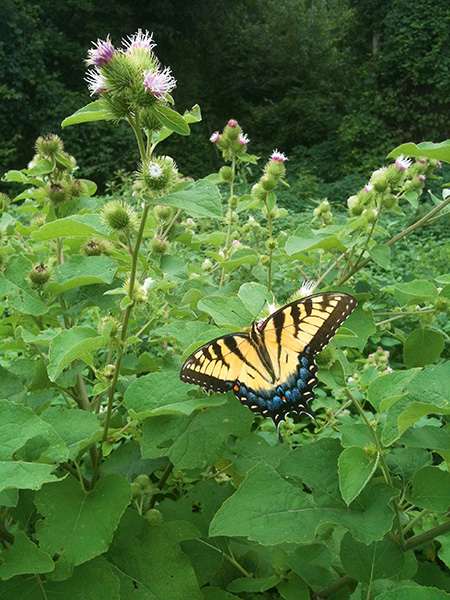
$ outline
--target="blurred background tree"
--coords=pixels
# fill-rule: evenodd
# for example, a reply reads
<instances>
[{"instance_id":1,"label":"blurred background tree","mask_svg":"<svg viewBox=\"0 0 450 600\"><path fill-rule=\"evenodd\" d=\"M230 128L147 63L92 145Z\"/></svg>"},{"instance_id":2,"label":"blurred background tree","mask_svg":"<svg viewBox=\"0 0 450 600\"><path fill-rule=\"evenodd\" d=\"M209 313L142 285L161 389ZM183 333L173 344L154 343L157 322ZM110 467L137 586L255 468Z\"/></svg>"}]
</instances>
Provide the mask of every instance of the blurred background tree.
<instances>
[{"instance_id":1,"label":"blurred background tree","mask_svg":"<svg viewBox=\"0 0 450 600\"><path fill-rule=\"evenodd\" d=\"M442 140L450 137L450 5L447 0L230 0L225 3L218 0L151 0L109 1L107 8L94 0L31 1L3 0L0 32L0 174L11 168L22 168L32 157L31 146L38 135L52 132L60 134L60 121L91 100L84 82L84 59L92 41L110 34L115 44L141 27L153 32L162 65L170 65L179 85L174 94L177 110L181 112L199 102L204 121L194 126L189 140L174 136L165 143L165 151L175 157L183 174L199 178L216 169L220 162L208 140L211 133L221 128L229 118L237 118L252 141L251 152L266 158L275 147L290 155L289 171L296 174L290 188L297 198L326 195L334 199L346 199L347 188L360 184L393 146L405 141ZM110 128L100 123L87 127L77 126L62 133L68 151L77 157L83 176L95 180L102 190L114 178L118 166L131 170L135 161L134 144L127 129Z\"/></svg>"}]
</instances>

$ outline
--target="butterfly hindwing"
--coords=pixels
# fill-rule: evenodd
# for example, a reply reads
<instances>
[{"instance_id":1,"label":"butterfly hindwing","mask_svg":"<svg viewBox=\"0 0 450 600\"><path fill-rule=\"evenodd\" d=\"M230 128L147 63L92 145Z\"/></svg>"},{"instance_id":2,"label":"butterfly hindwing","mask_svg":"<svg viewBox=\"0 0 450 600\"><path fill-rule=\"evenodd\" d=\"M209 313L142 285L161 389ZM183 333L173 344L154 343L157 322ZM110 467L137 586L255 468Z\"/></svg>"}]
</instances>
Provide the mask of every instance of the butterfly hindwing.
<instances>
[{"instance_id":1,"label":"butterfly hindwing","mask_svg":"<svg viewBox=\"0 0 450 600\"><path fill-rule=\"evenodd\" d=\"M204 345L193 353L185 362L181 371L181 380L200 385L206 389L221 392L233 390L240 401L254 412L273 419L277 426L291 412L313 414L308 404L314 397L313 390L317 383L317 369L314 356L326 346L337 330L356 307L356 300L347 294L334 292L316 294L289 304L275 312L259 325L252 324L250 331L220 337Z\"/></svg>"}]
</instances>

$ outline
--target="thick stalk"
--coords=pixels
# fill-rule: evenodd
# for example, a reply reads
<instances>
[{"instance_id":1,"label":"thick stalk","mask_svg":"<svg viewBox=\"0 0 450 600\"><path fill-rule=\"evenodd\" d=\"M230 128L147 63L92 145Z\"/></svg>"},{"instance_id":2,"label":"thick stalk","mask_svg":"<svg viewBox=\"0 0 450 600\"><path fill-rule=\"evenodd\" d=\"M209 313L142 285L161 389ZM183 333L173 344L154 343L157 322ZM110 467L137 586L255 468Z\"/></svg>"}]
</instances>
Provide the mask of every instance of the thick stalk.
<instances>
[{"instance_id":1,"label":"thick stalk","mask_svg":"<svg viewBox=\"0 0 450 600\"><path fill-rule=\"evenodd\" d=\"M406 542L404 548L405 550L409 550L417 547L427 542L429 542L441 535L442 535L450 531L450 520L442 524L423 533L410 538Z\"/></svg>"},{"instance_id":2,"label":"thick stalk","mask_svg":"<svg viewBox=\"0 0 450 600\"><path fill-rule=\"evenodd\" d=\"M127 306L124 312L120 341L116 357L114 375L108 393L108 404L105 417L103 433L101 444L96 463L93 471L92 480L92 484L94 484L99 474L100 463L102 458L102 445L107 440L111 415L117 383L120 373L121 362L126 348L127 331L131 312L135 304L134 299L134 287L136 279L138 259L139 259L139 252L143 237L147 217L150 206L145 204L143 210L141 221L132 257L129 284L129 294L133 302Z\"/></svg>"}]
</instances>

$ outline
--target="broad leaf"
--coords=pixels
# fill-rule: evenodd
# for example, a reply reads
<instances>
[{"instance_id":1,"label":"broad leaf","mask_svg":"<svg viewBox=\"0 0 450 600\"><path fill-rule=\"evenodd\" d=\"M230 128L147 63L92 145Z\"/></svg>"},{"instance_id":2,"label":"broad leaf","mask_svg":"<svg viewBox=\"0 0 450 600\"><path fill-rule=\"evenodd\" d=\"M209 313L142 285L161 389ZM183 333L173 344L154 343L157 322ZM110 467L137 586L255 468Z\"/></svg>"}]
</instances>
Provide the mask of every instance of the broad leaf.
<instances>
[{"instance_id":1,"label":"broad leaf","mask_svg":"<svg viewBox=\"0 0 450 600\"><path fill-rule=\"evenodd\" d=\"M119 264L111 258L103 256L94 256L90 257L78 255L73 255L64 263L55 268L54 277L48 285L47 288L50 293L57 295L68 290L86 285L98 284L105 283L110 284L113 280Z\"/></svg>"},{"instance_id":2,"label":"broad leaf","mask_svg":"<svg viewBox=\"0 0 450 600\"><path fill-rule=\"evenodd\" d=\"M222 208L220 194L216 186L205 180L200 180L186 186L179 190L165 196L155 199L145 198L149 204L162 204L180 209L184 211L189 215L196 215L217 218L222 217Z\"/></svg>"},{"instance_id":3,"label":"broad leaf","mask_svg":"<svg viewBox=\"0 0 450 600\"><path fill-rule=\"evenodd\" d=\"M342 496L346 503L349 504L357 497L367 484L375 471L378 463L378 453L371 457L361 448L357 446L350 446L343 451L339 458L339 483Z\"/></svg>"},{"instance_id":4,"label":"broad leaf","mask_svg":"<svg viewBox=\"0 0 450 600\"><path fill-rule=\"evenodd\" d=\"M0 553L0 558L2 562L0 566L0 579L7 580L18 575L30 573L46 573L50 572L54 569L54 565L53 561L49 555L41 550L22 532L18 532L14 539L13 545L8 549Z\"/></svg>"},{"instance_id":5,"label":"broad leaf","mask_svg":"<svg viewBox=\"0 0 450 600\"><path fill-rule=\"evenodd\" d=\"M405 341L403 351L403 357L405 365L408 369L419 367L435 363L440 356L445 346L444 336L439 332L433 330L420 328L413 331L409 334Z\"/></svg>"},{"instance_id":6,"label":"broad leaf","mask_svg":"<svg viewBox=\"0 0 450 600\"><path fill-rule=\"evenodd\" d=\"M63 128L72 125L86 122L90 122L94 121L105 120L109 118L107 114L102 107L101 101L98 100L91 103L80 109L62 121L61 125Z\"/></svg>"},{"instance_id":7,"label":"broad leaf","mask_svg":"<svg viewBox=\"0 0 450 600\"><path fill-rule=\"evenodd\" d=\"M50 342L49 355L48 375L51 381L56 381L57 377L74 361L78 359L82 359L87 354L93 351L104 347L105 342L102 336L99 336L97 331L88 327L72 327L71 329L62 331Z\"/></svg>"}]
</instances>

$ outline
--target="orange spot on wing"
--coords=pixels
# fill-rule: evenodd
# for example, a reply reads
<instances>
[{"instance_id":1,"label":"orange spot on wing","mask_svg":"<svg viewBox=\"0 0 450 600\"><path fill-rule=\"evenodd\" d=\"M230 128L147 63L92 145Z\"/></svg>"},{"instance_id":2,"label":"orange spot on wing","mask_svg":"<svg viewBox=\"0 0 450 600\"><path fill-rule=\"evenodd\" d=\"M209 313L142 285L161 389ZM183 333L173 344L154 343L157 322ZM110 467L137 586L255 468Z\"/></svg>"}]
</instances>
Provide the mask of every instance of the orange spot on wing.
<instances>
[{"instance_id":1,"label":"orange spot on wing","mask_svg":"<svg viewBox=\"0 0 450 600\"><path fill-rule=\"evenodd\" d=\"M239 386L237 385L235 385L234 388L235 391L238 391L239 390Z\"/></svg>"}]
</instances>

